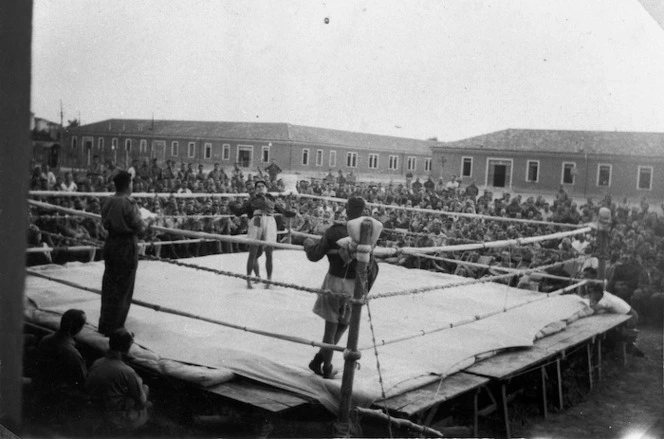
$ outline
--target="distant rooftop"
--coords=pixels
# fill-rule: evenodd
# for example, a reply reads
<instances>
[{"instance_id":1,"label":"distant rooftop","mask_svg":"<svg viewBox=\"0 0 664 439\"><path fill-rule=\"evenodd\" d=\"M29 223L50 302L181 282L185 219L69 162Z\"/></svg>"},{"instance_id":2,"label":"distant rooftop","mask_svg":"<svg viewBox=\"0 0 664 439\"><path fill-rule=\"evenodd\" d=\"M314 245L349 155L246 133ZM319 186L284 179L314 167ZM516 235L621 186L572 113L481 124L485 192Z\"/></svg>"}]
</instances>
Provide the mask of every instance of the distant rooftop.
<instances>
[{"instance_id":1,"label":"distant rooftop","mask_svg":"<svg viewBox=\"0 0 664 439\"><path fill-rule=\"evenodd\" d=\"M446 147L468 149L481 149L505 151L542 151L558 153L572 153L609 154L664 158L664 133L633 132L592 131L519 129L508 129L456 141L447 142L443 145L436 145L436 147Z\"/></svg>"},{"instance_id":2,"label":"distant rooftop","mask_svg":"<svg viewBox=\"0 0 664 439\"><path fill-rule=\"evenodd\" d=\"M71 132L94 133L106 132L121 135L129 135L138 137L142 135L172 137L247 140L302 143L366 149L399 153L431 154L431 146L441 144L433 141L361 133L330 129L295 125L284 123L222 122L133 119L110 119L69 129Z\"/></svg>"}]
</instances>

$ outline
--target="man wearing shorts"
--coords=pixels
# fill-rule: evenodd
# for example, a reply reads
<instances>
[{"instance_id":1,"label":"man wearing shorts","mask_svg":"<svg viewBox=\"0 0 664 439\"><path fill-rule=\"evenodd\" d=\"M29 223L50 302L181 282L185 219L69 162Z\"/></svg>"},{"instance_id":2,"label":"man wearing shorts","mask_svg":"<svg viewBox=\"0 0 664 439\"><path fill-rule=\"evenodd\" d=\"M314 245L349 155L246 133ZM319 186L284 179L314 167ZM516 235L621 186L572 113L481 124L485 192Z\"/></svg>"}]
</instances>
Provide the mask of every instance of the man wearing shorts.
<instances>
[{"instance_id":1,"label":"man wearing shorts","mask_svg":"<svg viewBox=\"0 0 664 439\"><path fill-rule=\"evenodd\" d=\"M267 192L267 186L264 180L254 180L255 191L241 207L231 206L231 210L236 216L247 215L249 219L248 233L247 235L248 239L263 241L270 243L275 243L277 236L277 228L274 216L275 211L289 217L295 217L295 212L285 209L277 204L275 198ZM257 262L260 248L264 248L266 259L266 269L268 281L271 280L273 269L273 262L272 255L273 247L269 246L250 245L246 269L247 275L249 277ZM250 280L247 278L247 288L253 288Z\"/></svg>"}]
</instances>

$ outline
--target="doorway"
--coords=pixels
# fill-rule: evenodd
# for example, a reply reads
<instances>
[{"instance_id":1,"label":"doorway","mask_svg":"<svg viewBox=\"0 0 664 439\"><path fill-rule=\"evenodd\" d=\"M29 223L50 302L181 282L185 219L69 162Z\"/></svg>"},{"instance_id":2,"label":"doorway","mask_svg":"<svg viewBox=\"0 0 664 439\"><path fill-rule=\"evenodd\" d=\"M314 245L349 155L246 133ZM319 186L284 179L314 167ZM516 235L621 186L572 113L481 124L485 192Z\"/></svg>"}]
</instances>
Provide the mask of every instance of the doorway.
<instances>
[{"instance_id":1,"label":"doorway","mask_svg":"<svg viewBox=\"0 0 664 439\"><path fill-rule=\"evenodd\" d=\"M487 163L487 172L486 185L498 188L507 188L511 187L512 160L508 159L489 159Z\"/></svg>"}]
</instances>

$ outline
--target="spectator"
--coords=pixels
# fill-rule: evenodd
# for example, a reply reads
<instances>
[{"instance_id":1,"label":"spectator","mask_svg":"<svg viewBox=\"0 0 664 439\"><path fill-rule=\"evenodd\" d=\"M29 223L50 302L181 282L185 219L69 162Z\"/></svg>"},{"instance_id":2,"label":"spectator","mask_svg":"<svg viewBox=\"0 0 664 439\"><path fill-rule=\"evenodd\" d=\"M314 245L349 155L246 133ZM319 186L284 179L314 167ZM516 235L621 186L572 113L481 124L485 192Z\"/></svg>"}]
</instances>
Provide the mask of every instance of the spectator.
<instances>
[{"instance_id":1,"label":"spectator","mask_svg":"<svg viewBox=\"0 0 664 439\"><path fill-rule=\"evenodd\" d=\"M51 168L48 164L45 164L44 167L43 171L43 175L46 180L46 189L48 190L52 190L56 189L56 183L57 179Z\"/></svg>"},{"instance_id":2,"label":"spectator","mask_svg":"<svg viewBox=\"0 0 664 439\"><path fill-rule=\"evenodd\" d=\"M40 408L43 415L59 425L68 421L77 419L84 405L85 397L84 387L87 371L85 362L80 352L76 349L74 337L81 331L86 322L86 315L82 310L70 309L62 315L59 327L55 333L45 336L38 345L35 360L35 375L33 381Z\"/></svg>"},{"instance_id":3,"label":"spectator","mask_svg":"<svg viewBox=\"0 0 664 439\"><path fill-rule=\"evenodd\" d=\"M133 335L123 328L112 331L109 340L109 349L105 356L94 362L90 369L86 383L86 388L92 404L100 416L98 420L100 424L101 434L124 435L135 431L140 427L146 424L149 418L148 410L151 406L149 400L149 389L135 371L125 362L133 342Z\"/></svg>"},{"instance_id":4,"label":"spectator","mask_svg":"<svg viewBox=\"0 0 664 439\"><path fill-rule=\"evenodd\" d=\"M75 192L78 190L78 186L76 184L73 180L73 177L71 172L66 172L65 174L65 178L64 182L61 183L60 190L66 192Z\"/></svg>"},{"instance_id":5,"label":"spectator","mask_svg":"<svg viewBox=\"0 0 664 439\"><path fill-rule=\"evenodd\" d=\"M265 169L269 176L269 180L270 182L274 182L276 181L278 176L282 171L282 170L276 163L274 159L272 159L270 165L268 165Z\"/></svg>"}]
</instances>

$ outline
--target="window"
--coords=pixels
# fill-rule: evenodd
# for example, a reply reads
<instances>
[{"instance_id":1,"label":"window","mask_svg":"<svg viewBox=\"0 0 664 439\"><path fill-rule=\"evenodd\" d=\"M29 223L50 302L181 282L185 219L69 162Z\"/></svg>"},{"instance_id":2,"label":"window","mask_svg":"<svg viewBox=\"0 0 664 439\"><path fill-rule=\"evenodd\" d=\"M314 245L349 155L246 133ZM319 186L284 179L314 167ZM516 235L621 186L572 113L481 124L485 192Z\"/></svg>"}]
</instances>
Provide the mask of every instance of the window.
<instances>
[{"instance_id":1,"label":"window","mask_svg":"<svg viewBox=\"0 0 664 439\"><path fill-rule=\"evenodd\" d=\"M368 168L371 169L377 169L378 167L378 154L369 154L368 157Z\"/></svg>"},{"instance_id":2,"label":"window","mask_svg":"<svg viewBox=\"0 0 664 439\"><path fill-rule=\"evenodd\" d=\"M302 165L304 166L308 166L309 164L309 149L303 149L302 152Z\"/></svg>"},{"instance_id":3,"label":"window","mask_svg":"<svg viewBox=\"0 0 664 439\"><path fill-rule=\"evenodd\" d=\"M574 184L576 172L576 164L573 162L563 162L562 166L562 170L561 183L564 184Z\"/></svg>"},{"instance_id":4,"label":"window","mask_svg":"<svg viewBox=\"0 0 664 439\"><path fill-rule=\"evenodd\" d=\"M336 167L336 164L337 154L335 150L331 150L330 152L329 159L329 166L332 167Z\"/></svg>"},{"instance_id":5,"label":"window","mask_svg":"<svg viewBox=\"0 0 664 439\"><path fill-rule=\"evenodd\" d=\"M140 140L139 149L140 153L146 153L147 151L147 141L146 139L142 139Z\"/></svg>"},{"instance_id":6,"label":"window","mask_svg":"<svg viewBox=\"0 0 664 439\"><path fill-rule=\"evenodd\" d=\"M196 142L189 142L188 145L188 157L191 158L195 157Z\"/></svg>"},{"instance_id":7,"label":"window","mask_svg":"<svg viewBox=\"0 0 664 439\"><path fill-rule=\"evenodd\" d=\"M112 138L111 149L113 150L117 150L118 148L118 138Z\"/></svg>"},{"instance_id":8,"label":"window","mask_svg":"<svg viewBox=\"0 0 664 439\"><path fill-rule=\"evenodd\" d=\"M77 137L75 136L74 135L71 139L71 149L74 150L77 148Z\"/></svg>"},{"instance_id":9,"label":"window","mask_svg":"<svg viewBox=\"0 0 664 439\"><path fill-rule=\"evenodd\" d=\"M230 150L230 144L223 144L222 151L222 159L225 160L230 160L230 155L231 157Z\"/></svg>"},{"instance_id":10,"label":"window","mask_svg":"<svg viewBox=\"0 0 664 439\"><path fill-rule=\"evenodd\" d=\"M315 164L315 165L320 167L321 166L323 165L323 150L320 150L320 149L316 151Z\"/></svg>"},{"instance_id":11,"label":"window","mask_svg":"<svg viewBox=\"0 0 664 439\"><path fill-rule=\"evenodd\" d=\"M638 174L637 189L642 190L652 190L652 185L653 167L649 166L638 166Z\"/></svg>"},{"instance_id":12,"label":"window","mask_svg":"<svg viewBox=\"0 0 664 439\"><path fill-rule=\"evenodd\" d=\"M416 162L417 164L416 157L407 157L407 169L408 171L412 171L416 170Z\"/></svg>"},{"instance_id":13,"label":"window","mask_svg":"<svg viewBox=\"0 0 664 439\"><path fill-rule=\"evenodd\" d=\"M426 172L430 172L432 169L432 158L425 158L424 167L424 171Z\"/></svg>"},{"instance_id":14,"label":"window","mask_svg":"<svg viewBox=\"0 0 664 439\"><path fill-rule=\"evenodd\" d=\"M270 160L270 147L269 145L267 146L262 146L262 150L261 159L263 163L268 163Z\"/></svg>"},{"instance_id":15,"label":"window","mask_svg":"<svg viewBox=\"0 0 664 439\"><path fill-rule=\"evenodd\" d=\"M532 182L537 183L539 180L539 167L540 163L536 160L528 160L527 163L526 182Z\"/></svg>"},{"instance_id":16,"label":"window","mask_svg":"<svg viewBox=\"0 0 664 439\"><path fill-rule=\"evenodd\" d=\"M357 166L358 156L356 152L349 152L348 154L347 152L347 157L346 166L352 168L356 168Z\"/></svg>"},{"instance_id":17,"label":"window","mask_svg":"<svg viewBox=\"0 0 664 439\"><path fill-rule=\"evenodd\" d=\"M97 146L98 150L103 152L104 148L104 138L99 136Z\"/></svg>"},{"instance_id":18,"label":"window","mask_svg":"<svg viewBox=\"0 0 664 439\"><path fill-rule=\"evenodd\" d=\"M212 157L212 143L205 143L204 148L204 158L207 159L211 159Z\"/></svg>"},{"instance_id":19,"label":"window","mask_svg":"<svg viewBox=\"0 0 664 439\"><path fill-rule=\"evenodd\" d=\"M609 187L611 184L612 169L612 165L608 164L598 164L597 186L602 187Z\"/></svg>"},{"instance_id":20,"label":"window","mask_svg":"<svg viewBox=\"0 0 664 439\"><path fill-rule=\"evenodd\" d=\"M473 158L471 157L462 157L462 163L461 176L464 177L472 177Z\"/></svg>"},{"instance_id":21,"label":"window","mask_svg":"<svg viewBox=\"0 0 664 439\"><path fill-rule=\"evenodd\" d=\"M396 155L391 155L389 156L388 165L388 169L391 170L398 170L398 156Z\"/></svg>"},{"instance_id":22,"label":"window","mask_svg":"<svg viewBox=\"0 0 664 439\"><path fill-rule=\"evenodd\" d=\"M175 141L172 141L171 146L171 156L175 157L179 155L179 142Z\"/></svg>"},{"instance_id":23,"label":"window","mask_svg":"<svg viewBox=\"0 0 664 439\"><path fill-rule=\"evenodd\" d=\"M125 142L125 151L130 152L132 151L132 139L126 139Z\"/></svg>"}]
</instances>

